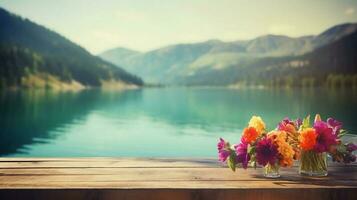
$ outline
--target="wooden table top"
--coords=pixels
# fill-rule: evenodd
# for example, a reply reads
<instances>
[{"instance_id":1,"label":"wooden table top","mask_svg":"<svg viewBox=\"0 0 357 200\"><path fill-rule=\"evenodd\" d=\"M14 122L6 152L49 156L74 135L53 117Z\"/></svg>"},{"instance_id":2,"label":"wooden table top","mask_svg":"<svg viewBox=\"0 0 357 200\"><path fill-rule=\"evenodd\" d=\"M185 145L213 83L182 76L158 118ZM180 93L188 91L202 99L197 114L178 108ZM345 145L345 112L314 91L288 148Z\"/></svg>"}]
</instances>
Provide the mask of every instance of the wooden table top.
<instances>
[{"instance_id":1,"label":"wooden table top","mask_svg":"<svg viewBox=\"0 0 357 200\"><path fill-rule=\"evenodd\" d=\"M240 195L241 199L249 199L253 197L270 197L275 200L284 197L292 199L306 195L305 199L321 197L335 198L357 199L357 165L331 164L328 169L330 174L326 177L318 178L305 177L298 175L296 166L281 169L281 178L273 179L263 177L263 169L238 169L234 173L214 159L200 159L116 158L0 158L0 196L9 198L21 195L33 195L39 197L38 195L52 194L52 198L59 197L61 193L72 196L79 195L77 199L90 199L91 195L97 197L95 191L102 195L99 199L110 199L110 197L130 197L130 194L137 198L142 197L146 199L166 199L157 197L158 194L173 199L198 199L216 199L215 197L222 199L235 199L236 195Z\"/></svg>"}]
</instances>

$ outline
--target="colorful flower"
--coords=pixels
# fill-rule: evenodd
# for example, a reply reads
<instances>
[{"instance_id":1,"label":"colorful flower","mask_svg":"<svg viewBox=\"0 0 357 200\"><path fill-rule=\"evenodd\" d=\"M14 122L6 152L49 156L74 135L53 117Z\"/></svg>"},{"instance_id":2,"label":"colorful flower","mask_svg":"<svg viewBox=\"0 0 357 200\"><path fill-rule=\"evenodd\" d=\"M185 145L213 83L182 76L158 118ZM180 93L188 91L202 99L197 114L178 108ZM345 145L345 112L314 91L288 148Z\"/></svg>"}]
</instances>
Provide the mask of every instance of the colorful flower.
<instances>
[{"instance_id":1,"label":"colorful flower","mask_svg":"<svg viewBox=\"0 0 357 200\"><path fill-rule=\"evenodd\" d=\"M247 143L251 143L253 142L258 138L259 134L257 130L253 127L248 127L244 129L243 132L242 136L241 141Z\"/></svg>"},{"instance_id":2,"label":"colorful flower","mask_svg":"<svg viewBox=\"0 0 357 200\"><path fill-rule=\"evenodd\" d=\"M250 120L249 123L249 127L253 127L257 130L259 134L262 134L265 130L266 126L265 128L265 124L261 117L257 116L253 116Z\"/></svg>"},{"instance_id":3,"label":"colorful flower","mask_svg":"<svg viewBox=\"0 0 357 200\"><path fill-rule=\"evenodd\" d=\"M257 144L256 149L256 159L258 163L259 164L264 166L268 164L274 165L276 163L278 155L278 151L276 146L275 146L270 138L264 137L266 138L262 138Z\"/></svg>"},{"instance_id":4,"label":"colorful flower","mask_svg":"<svg viewBox=\"0 0 357 200\"><path fill-rule=\"evenodd\" d=\"M231 153L230 147L229 143L224 140L225 139L220 138L220 140L217 145L218 153L219 160L222 162L225 162L230 155Z\"/></svg>"},{"instance_id":5,"label":"colorful flower","mask_svg":"<svg viewBox=\"0 0 357 200\"><path fill-rule=\"evenodd\" d=\"M352 152L357 150L357 145L356 145L353 143L349 143L347 144L346 145L346 149L348 152Z\"/></svg>"},{"instance_id":6,"label":"colorful flower","mask_svg":"<svg viewBox=\"0 0 357 200\"><path fill-rule=\"evenodd\" d=\"M357 145L351 143L343 144L340 138L343 134L342 123L332 118L328 118L326 121L322 121L321 116L317 113L312 129L310 123L310 116L306 117L302 122L299 118L295 121L285 118L280 122L275 130L268 133L267 134L265 124L259 116L254 116L250 119L249 124L243 131L240 143L232 146L221 137L217 145L219 160L226 163L234 172L237 164L241 164L245 170L251 161L254 165L268 166L266 164L279 167L289 167L293 165L293 161L300 158L300 152L307 151L313 151L317 153L327 152L331 156L333 161L348 163L356 161L356 156L353 152L357 150ZM313 165L313 160L307 159L310 164ZM301 159L306 161L305 155Z\"/></svg>"},{"instance_id":7,"label":"colorful flower","mask_svg":"<svg viewBox=\"0 0 357 200\"><path fill-rule=\"evenodd\" d=\"M315 130L316 129L310 128L306 128L305 130L301 131L299 138L300 143L300 147L304 150L306 151L311 150L313 149L316 143L317 134Z\"/></svg>"},{"instance_id":8,"label":"colorful flower","mask_svg":"<svg viewBox=\"0 0 357 200\"><path fill-rule=\"evenodd\" d=\"M332 128L333 130L333 134L338 135L339 135L340 131L340 130L342 127L342 123L332 118L328 118L327 121L328 126Z\"/></svg>"},{"instance_id":9,"label":"colorful flower","mask_svg":"<svg viewBox=\"0 0 357 200\"><path fill-rule=\"evenodd\" d=\"M248 146L249 144L245 142L241 141L241 143L237 145L234 146L234 147L236 151L237 159L237 163L242 163L243 168L246 169L248 167L248 163L250 159L250 157L248 153Z\"/></svg>"},{"instance_id":10,"label":"colorful flower","mask_svg":"<svg viewBox=\"0 0 357 200\"><path fill-rule=\"evenodd\" d=\"M300 156L299 137L299 133L298 130L299 128L302 124L302 120L300 119L293 121L288 118L284 118L278 125L277 130L281 131L285 131L287 135L287 142L292 148L294 152L293 159L298 159Z\"/></svg>"},{"instance_id":11,"label":"colorful flower","mask_svg":"<svg viewBox=\"0 0 357 200\"><path fill-rule=\"evenodd\" d=\"M277 129L282 131L286 131L291 133L295 133L301 124L301 119L297 119L295 122L286 117L286 118L283 119L278 125Z\"/></svg>"},{"instance_id":12,"label":"colorful flower","mask_svg":"<svg viewBox=\"0 0 357 200\"><path fill-rule=\"evenodd\" d=\"M302 120L303 119L299 118L295 120L295 125L297 128L298 129L302 124Z\"/></svg>"},{"instance_id":13,"label":"colorful flower","mask_svg":"<svg viewBox=\"0 0 357 200\"><path fill-rule=\"evenodd\" d=\"M348 163L357 161L356 160L356 156L352 153L356 150L357 150L357 145L350 143L344 144L340 143L337 145L333 145L329 152L329 153L332 157L333 161Z\"/></svg>"},{"instance_id":14,"label":"colorful flower","mask_svg":"<svg viewBox=\"0 0 357 200\"><path fill-rule=\"evenodd\" d=\"M297 119L294 121L291 120L287 117L283 119L278 125L277 130L288 131L286 132L295 133L297 131L302 124L302 120L301 119Z\"/></svg>"},{"instance_id":15,"label":"colorful flower","mask_svg":"<svg viewBox=\"0 0 357 200\"><path fill-rule=\"evenodd\" d=\"M278 151L280 155L279 158L280 165L285 167L290 166L292 166L295 153L292 146L287 142L287 133L284 131L273 131L268 134L268 137L273 140L274 143L277 147Z\"/></svg>"},{"instance_id":16,"label":"colorful flower","mask_svg":"<svg viewBox=\"0 0 357 200\"><path fill-rule=\"evenodd\" d=\"M317 136L316 141L316 143L314 149L317 152L325 152L329 151L330 147L333 145L337 144L337 135L334 134L334 132L333 128L329 126L326 122L320 121L316 121L314 124L314 128L316 131Z\"/></svg>"}]
</instances>

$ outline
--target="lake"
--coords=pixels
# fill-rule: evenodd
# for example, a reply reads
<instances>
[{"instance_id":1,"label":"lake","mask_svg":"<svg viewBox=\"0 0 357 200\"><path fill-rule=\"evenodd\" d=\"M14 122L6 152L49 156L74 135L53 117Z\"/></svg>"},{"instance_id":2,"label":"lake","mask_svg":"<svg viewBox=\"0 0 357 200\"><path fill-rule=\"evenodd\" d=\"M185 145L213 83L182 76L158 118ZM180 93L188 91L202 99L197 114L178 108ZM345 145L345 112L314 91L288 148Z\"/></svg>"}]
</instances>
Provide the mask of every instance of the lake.
<instances>
[{"instance_id":1,"label":"lake","mask_svg":"<svg viewBox=\"0 0 357 200\"><path fill-rule=\"evenodd\" d=\"M351 90L302 89L243 89L239 90L220 88L147 88L127 91L85 90L78 92L60 92L37 90L0 92L0 156L43 157L84 157L89 156L114 157L119 156L132 157L215 157L217 139L222 137L234 142L239 140L242 130L247 124L252 115L261 115L270 129L276 128L276 123L286 116L294 118L303 117L310 113L320 113L323 117L332 116L344 122L345 128L352 133L357 134L357 91Z\"/></svg>"}]
</instances>

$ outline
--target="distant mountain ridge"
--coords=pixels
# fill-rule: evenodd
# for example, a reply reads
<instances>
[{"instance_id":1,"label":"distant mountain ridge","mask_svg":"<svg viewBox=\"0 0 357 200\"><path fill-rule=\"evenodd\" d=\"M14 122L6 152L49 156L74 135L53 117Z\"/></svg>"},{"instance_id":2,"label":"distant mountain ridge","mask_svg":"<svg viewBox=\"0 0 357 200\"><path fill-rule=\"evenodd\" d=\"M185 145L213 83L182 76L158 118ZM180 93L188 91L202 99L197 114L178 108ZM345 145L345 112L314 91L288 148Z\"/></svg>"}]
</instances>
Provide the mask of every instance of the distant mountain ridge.
<instances>
[{"instance_id":1,"label":"distant mountain ridge","mask_svg":"<svg viewBox=\"0 0 357 200\"><path fill-rule=\"evenodd\" d=\"M232 67L238 68L250 65L263 58L274 57L280 57L299 56L313 51L318 48L334 42L352 33L357 30L357 24L353 23L348 23L335 26L327 30L316 36L306 36L294 38L280 35L266 35L250 40L241 41L225 42L218 40L211 40L204 42L188 44L182 44L172 45L147 52L131 54L130 56L123 56L115 55L115 50L107 51L100 55L102 58L119 65L131 72L140 76L149 82L168 84L190 84L192 82L182 83L182 77L187 77L187 80L199 73L204 74L210 71L224 70Z\"/></svg>"},{"instance_id":2,"label":"distant mountain ridge","mask_svg":"<svg viewBox=\"0 0 357 200\"><path fill-rule=\"evenodd\" d=\"M141 79L110 63L96 56L91 55L88 51L60 35L42 26L20 17L0 8L0 87L54 87L60 88L76 86L87 87L109 85L142 85L143 83Z\"/></svg>"},{"instance_id":3,"label":"distant mountain ridge","mask_svg":"<svg viewBox=\"0 0 357 200\"><path fill-rule=\"evenodd\" d=\"M311 52L302 55L292 56L270 57L263 57L252 60L252 61L218 70L210 70L202 69L190 76L186 76L176 77L175 83L185 85L200 85L223 86L237 87L248 86L255 86L259 85L275 87L276 86L292 87L296 86L301 87L324 86L331 87L353 87L357 88L357 30L335 41L320 47Z\"/></svg>"},{"instance_id":4,"label":"distant mountain ridge","mask_svg":"<svg viewBox=\"0 0 357 200\"><path fill-rule=\"evenodd\" d=\"M113 49L103 52L100 57L104 59L113 63L125 63L124 59L125 60L128 60L133 56L140 54L141 52L125 48L119 47L114 49Z\"/></svg>"}]
</instances>

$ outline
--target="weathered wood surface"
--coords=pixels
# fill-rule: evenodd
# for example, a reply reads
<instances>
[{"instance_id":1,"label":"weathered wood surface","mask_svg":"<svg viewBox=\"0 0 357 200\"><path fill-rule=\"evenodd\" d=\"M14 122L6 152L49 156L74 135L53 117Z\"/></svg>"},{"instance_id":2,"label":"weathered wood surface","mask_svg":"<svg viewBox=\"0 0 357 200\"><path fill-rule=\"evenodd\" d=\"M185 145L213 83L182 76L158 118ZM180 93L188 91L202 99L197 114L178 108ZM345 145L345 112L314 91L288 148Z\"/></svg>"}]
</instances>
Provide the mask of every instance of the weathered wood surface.
<instances>
[{"instance_id":1,"label":"weathered wood surface","mask_svg":"<svg viewBox=\"0 0 357 200\"><path fill-rule=\"evenodd\" d=\"M282 177L278 179L270 179L262 177L262 169L239 169L234 173L213 159L168 159L124 158L0 158L0 199L150 199L218 199L222 200L227 199L311 199L357 199L357 165L332 164L329 168L329 176L321 178L302 177L297 174L297 167L281 170Z\"/></svg>"}]
</instances>

